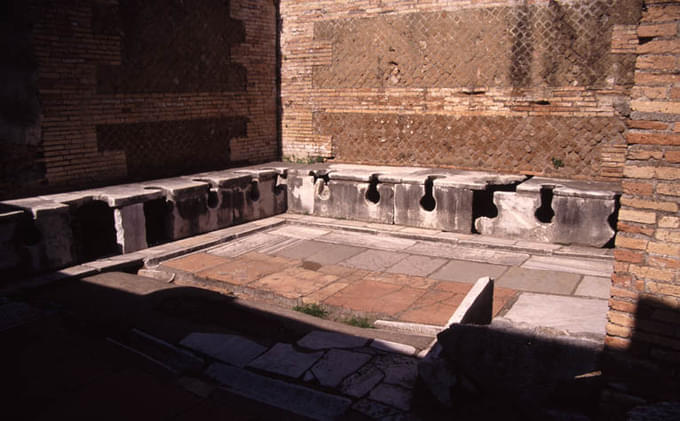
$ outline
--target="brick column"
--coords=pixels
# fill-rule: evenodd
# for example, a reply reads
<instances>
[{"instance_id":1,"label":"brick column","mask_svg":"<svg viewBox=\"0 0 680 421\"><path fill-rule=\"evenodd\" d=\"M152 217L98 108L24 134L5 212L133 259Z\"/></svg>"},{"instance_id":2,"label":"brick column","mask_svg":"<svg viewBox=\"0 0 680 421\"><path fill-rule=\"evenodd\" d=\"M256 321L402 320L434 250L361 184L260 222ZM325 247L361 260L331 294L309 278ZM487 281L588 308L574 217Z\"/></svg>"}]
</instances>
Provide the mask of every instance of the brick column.
<instances>
[{"instance_id":1,"label":"brick column","mask_svg":"<svg viewBox=\"0 0 680 421\"><path fill-rule=\"evenodd\" d=\"M680 99L680 38L677 33L680 20L680 1L647 0L639 26L635 81L631 94L631 116L628 122L627 147L615 256L606 339L607 355L604 373L609 385L602 402L611 405L610 409L623 409L639 403L675 399L680 395L680 274Z\"/></svg>"}]
</instances>

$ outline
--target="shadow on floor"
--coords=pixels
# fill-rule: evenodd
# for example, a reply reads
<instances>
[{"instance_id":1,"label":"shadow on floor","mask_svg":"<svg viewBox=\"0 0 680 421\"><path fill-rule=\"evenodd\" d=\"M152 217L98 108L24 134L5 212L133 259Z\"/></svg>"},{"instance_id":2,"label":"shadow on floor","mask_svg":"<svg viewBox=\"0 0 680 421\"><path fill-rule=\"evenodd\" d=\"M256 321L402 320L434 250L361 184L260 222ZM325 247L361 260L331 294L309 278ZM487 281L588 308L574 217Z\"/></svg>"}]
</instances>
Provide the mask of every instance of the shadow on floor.
<instances>
[{"instance_id":1,"label":"shadow on floor","mask_svg":"<svg viewBox=\"0 0 680 421\"><path fill-rule=\"evenodd\" d=\"M11 298L13 302L26 302L40 313L29 322L0 331L4 357L0 363L7 404L5 413L12 414L12 419L196 419L234 419L238 420L297 419L301 417L239 397L203 383L192 393L178 383L200 378L202 370L172 373L114 345L110 339L123 341L132 327L147 332L170 343L176 343L191 332L235 333L246 336L266 346L279 342L293 343L310 331L319 329L318 325L245 305L232 297L197 288L177 287L156 280L123 273L109 273L82 280L66 281L19 293ZM599 404L604 382L601 376L585 374L597 372L601 365L601 351L569 342L546 340L509 329L495 331L493 327L463 325L441 336L442 343L453 343L445 353L458 376L452 389L454 408L443 408L422 388L416 388L413 404L415 414L426 420L467 419L498 419L513 420L536 419L604 419ZM677 397L677 371L640 362L640 356L650 351L646 335L640 342L634 334L630 350L606 350L605 369L610 385L618 378L631 391L646 389L650 400ZM659 308L659 303L647 304L642 300L638 307L638 317L660 310L677 319L678 310ZM351 412L345 419L367 419L363 415ZM628 371L621 369L621 361L628 361Z\"/></svg>"}]
</instances>

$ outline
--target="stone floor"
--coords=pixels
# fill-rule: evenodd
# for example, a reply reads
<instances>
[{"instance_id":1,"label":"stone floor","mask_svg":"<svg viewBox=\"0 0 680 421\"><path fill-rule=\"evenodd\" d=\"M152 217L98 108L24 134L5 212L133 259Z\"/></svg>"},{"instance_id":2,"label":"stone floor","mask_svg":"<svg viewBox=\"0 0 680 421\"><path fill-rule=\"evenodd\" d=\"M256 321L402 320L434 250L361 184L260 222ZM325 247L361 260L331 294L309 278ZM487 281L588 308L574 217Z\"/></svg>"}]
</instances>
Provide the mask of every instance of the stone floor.
<instances>
[{"instance_id":1,"label":"stone floor","mask_svg":"<svg viewBox=\"0 0 680 421\"><path fill-rule=\"evenodd\" d=\"M293 223L250 235L223 245L163 262L159 269L176 274L175 282L184 285L195 285L230 292L243 297L256 297L273 300L288 306L305 303L319 303L340 319L349 315L441 326L445 325L475 280L488 275L495 279L494 315L503 315L519 323L545 322L551 328L604 333L611 263L606 255L598 259L583 257L588 250L581 250L582 256L540 255L546 250L525 248L521 251L505 247L489 248L486 244L463 245L415 236L396 236L389 232L370 234L347 230L331 220L325 221L327 225L319 225L320 218L297 217ZM546 295L545 315L536 308L529 312L514 308L517 302L523 309L533 299L541 300ZM584 310L575 315L569 308L578 308ZM562 318L557 308L564 308L566 312ZM593 253L602 254L601 250L593 249ZM316 224L306 224L308 219Z\"/></svg>"},{"instance_id":2,"label":"stone floor","mask_svg":"<svg viewBox=\"0 0 680 421\"><path fill-rule=\"evenodd\" d=\"M390 419L525 419L517 408L462 402L444 414L418 397L416 380L418 355L431 344L432 334L423 336L377 329L362 329L292 311L295 304L319 303L341 322L354 315L428 325L444 326L476 279L487 275L496 279L494 314L516 326L538 326L601 337L605 325L611 257L608 250L575 248L391 226L286 215L240 227L235 240L217 243L216 234L146 251L128 264L147 259L151 263L142 272L158 279L116 272L46 284L14 293L9 299L0 297L0 336L10 357L0 361L5 383L12 385L7 413L20 412L14 419L68 418L153 419L340 419L363 420ZM201 241L209 241L209 248L200 248Z\"/></svg>"},{"instance_id":3,"label":"stone floor","mask_svg":"<svg viewBox=\"0 0 680 421\"><path fill-rule=\"evenodd\" d=\"M349 327L327 330L334 325L316 325L312 317L304 315L291 316L261 307L248 309L226 296L184 288L156 280L123 273L108 273L25 292L22 301L0 297L0 333L5 357L0 363L4 384L13 386L3 393L8 400L2 411L12 419L142 419L147 420L222 419L226 420L315 419L322 420L341 419L364 420L382 419L389 416L399 419L432 419L430 415L418 415L413 398L417 375L417 352L429 343L429 338L408 337L394 333Z\"/></svg>"}]
</instances>

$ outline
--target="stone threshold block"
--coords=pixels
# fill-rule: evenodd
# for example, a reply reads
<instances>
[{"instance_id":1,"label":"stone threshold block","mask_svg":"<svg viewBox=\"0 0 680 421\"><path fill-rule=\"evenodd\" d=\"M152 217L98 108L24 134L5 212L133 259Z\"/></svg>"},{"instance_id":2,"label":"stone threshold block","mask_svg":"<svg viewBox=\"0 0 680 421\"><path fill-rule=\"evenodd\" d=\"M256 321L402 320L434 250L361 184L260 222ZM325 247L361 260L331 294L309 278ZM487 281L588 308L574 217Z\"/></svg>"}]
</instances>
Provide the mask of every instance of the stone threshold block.
<instances>
[{"instance_id":1,"label":"stone threshold block","mask_svg":"<svg viewBox=\"0 0 680 421\"><path fill-rule=\"evenodd\" d=\"M617 203L621 188L615 183L576 181L536 177L518 185L515 192L494 192L493 201L498 210L497 218L481 217L475 221L476 230L482 234L514 238L519 238L550 243L585 245L595 247L604 247L616 234L609 221L617 208Z\"/></svg>"}]
</instances>

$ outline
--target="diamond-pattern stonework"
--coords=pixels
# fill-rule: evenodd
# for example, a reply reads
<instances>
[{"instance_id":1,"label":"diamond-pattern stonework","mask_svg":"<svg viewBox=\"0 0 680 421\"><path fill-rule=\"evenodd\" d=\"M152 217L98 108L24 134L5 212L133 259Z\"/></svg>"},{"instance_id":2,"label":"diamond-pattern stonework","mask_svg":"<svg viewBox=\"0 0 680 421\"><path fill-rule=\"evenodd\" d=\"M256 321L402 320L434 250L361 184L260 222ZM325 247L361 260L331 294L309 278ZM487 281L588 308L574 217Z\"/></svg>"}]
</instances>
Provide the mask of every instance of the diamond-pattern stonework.
<instances>
[{"instance_id":1,"label":"diamond-pattern stonework","mask_svg":"<svg viewBox=\"0 0 680 421\"><path fill-rule=\"evenodd\" d=\"M625 129L623 121L614 117L584 118L549 116L517 117L477 116L463 117L428 115L364 114L346 113L318 113L314 115L315 127L319 134L332 135L336 160L373 164L454 166L462 168L497 170L515 169L526 172L536 172L564 177L586 177L599 176L601 171L601 155L612 145L624 144L623 133ZM553 163L554 156L562 161L563 167L556 169Z\"/></svg>"},{"instance_id":2,"label":"diamond-pattern stonework","mask_svg":"<svg viewBox=\"0 0 680 421\"><path fill-rule=\"evenodd\" d=\"M314 23L314 39L318 42L330 42L332 46L332 64L314 66L312 85L316 88L433 87L522 87L542 85L547 86L607 86L613 77L620 85L632 84L634 62L625 54L614 55L609 52L613 25L630 22L630 18L620 6L626 1L602 0L564 4L553 2L543 5L516 7L496 7L398 15L385 15L356 19L339 19Z\"/></svg>"}]
</instances>

